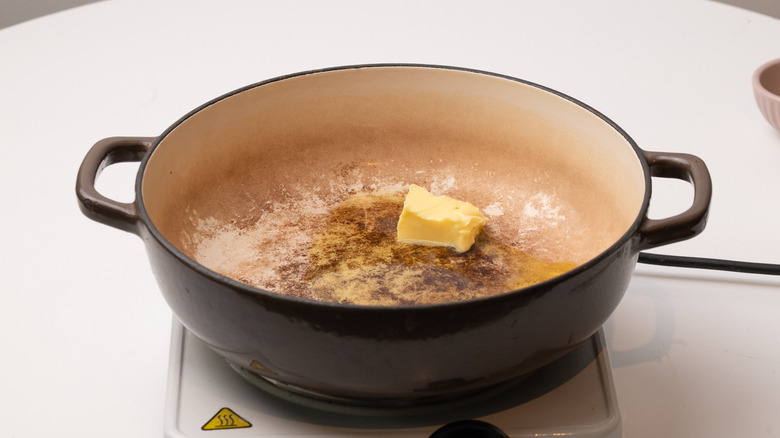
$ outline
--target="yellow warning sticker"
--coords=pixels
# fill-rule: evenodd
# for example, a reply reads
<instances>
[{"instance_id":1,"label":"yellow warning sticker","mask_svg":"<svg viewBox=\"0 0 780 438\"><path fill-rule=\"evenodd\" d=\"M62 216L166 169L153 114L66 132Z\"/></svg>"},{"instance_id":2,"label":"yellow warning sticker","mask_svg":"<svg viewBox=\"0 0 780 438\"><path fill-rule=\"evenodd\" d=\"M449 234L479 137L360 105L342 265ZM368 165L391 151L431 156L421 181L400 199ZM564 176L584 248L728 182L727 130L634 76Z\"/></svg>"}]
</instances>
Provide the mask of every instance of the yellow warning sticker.
<instances>
[{"instance_id":1,"label":"yellow warning sticker","mask_svg":"<svg viewBox=\"0 0 780 438\"><path fill-rule=\"evenodd\" d=\"M247 428L252 427L252 425L229 408L221 408L202 428L202 430L219 430L228 429Z\"/></svg>"}]
</instances>

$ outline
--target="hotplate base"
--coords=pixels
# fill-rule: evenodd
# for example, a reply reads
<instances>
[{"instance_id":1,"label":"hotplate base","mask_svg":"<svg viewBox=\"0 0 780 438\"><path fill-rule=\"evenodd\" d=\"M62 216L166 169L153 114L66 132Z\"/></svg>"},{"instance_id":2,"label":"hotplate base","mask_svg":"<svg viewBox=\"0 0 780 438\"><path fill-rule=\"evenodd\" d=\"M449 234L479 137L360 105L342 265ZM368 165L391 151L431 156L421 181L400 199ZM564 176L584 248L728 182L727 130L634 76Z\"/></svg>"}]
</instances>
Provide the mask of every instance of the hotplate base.
<instances>
[{"instance_id":1,"label":"hotplate base","mask_svg":"<svg viewBox=\"0 0 780 438\"><path fill-rule=\"evenodd\" d=\"M551 437L555 436L620 438L621 422L603 329L587 342L561 359L506 388L481 397L473 403L458 403L443 409L417 411L413 408L383 410L325 409L296 400L294 395L264 391L248 383L225 361L174 319L172 333L164 430L166 438L279 437L313 438L318 437L375 437L380 434L385 438L427 438L444 425L463 420L478 420L494 425L510 437Z\"/></svg>"}]
</instances>

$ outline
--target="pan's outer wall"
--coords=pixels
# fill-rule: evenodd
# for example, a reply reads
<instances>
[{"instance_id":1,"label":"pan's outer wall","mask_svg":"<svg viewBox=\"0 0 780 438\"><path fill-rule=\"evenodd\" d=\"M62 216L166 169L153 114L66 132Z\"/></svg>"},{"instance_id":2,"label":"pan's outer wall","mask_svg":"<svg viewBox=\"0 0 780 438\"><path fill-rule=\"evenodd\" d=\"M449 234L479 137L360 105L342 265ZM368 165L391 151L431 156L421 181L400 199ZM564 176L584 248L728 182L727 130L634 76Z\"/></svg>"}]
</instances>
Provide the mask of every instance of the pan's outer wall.
<instances>
[{"instance_id":1,"label":"pan's outer wall","mask_svg":"<svg viewBox=\"0 0 780 438\"><path fill-rule=\"evenodd\" d=\"M147 248L154 271L166 300L185 327L230 361L262 375L315 392L342 397L393 400L452 395L498 383L534 370L560 357L596 332L616 308L630 281L636 259L629 243L613 250L587 269L558 281L489 299L443 305L397 308L342 306L302 300L282 299L271 294L259 294L234 285L218 282L183 263L154 239L150 239Z\"/></svg>"}]
</instances>

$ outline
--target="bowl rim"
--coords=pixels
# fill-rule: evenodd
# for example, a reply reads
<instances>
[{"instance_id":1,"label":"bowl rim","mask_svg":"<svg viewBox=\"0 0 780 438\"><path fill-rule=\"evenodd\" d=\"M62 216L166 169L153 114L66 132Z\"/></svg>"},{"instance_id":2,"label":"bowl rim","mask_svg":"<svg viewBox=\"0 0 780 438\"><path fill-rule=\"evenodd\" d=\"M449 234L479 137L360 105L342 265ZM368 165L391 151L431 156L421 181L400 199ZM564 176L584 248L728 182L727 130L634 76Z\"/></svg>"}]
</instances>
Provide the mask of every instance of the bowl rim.
<instances>
[{"instance_id":1,"label":"bowl rim","mask_svg":"<svg viewBox=\"0 0 780 438\"><path fill-rule=\"evenodd\" d=\"M452 309L464 306L502 302L515 299L519 295L538 295L547 290L551 284L564 282L590 269L608 259L637 235L641 224L647 216L651 193L651 174L649 165L643 151L631 137L615 122L591 106L562 92L540 84L508 75L477 69L435 64L405 63L374 63L337 66L302 71L274 77L241 87L210 100L187 113L167 128L153 143L139 165L135 183L136 203L141 220L148 232L170 254L188 267L213 281L250 296L285 302L295 306L307 306L344 310L342 311L401 312ZM214 271L187 256L164 237L151 220L144 203L142 185L146 167L155 150L168 135L180 125L199 112L215 104L245 91L280 81L311 75L347 70L375 68L406 68L448 70L504 79L541 90L568 101L593 114L622 136L635 153L642 169L645 188L641 205L636 217L624 234L599 254L582 264L560 275L533 285L486 297L432 304L420 304L404 306L368 305L311 300L255 287ZM635 261L639 254L632 248L632 256Z\"/></svg>"},{"instance_id":2,"label":"bowl rim","mask_svg":"<svg viewBox=\"0 0 780 438\"><path fill-rule=\"evenodd\" d=\"M753 73L752 80L753 87L756 92L760 93L763 98L780 103L780 95L769 90L764 86L761 79L764 73L769 69L773 67L777 67L780 68L780 57L766 62L757 68Z\"/></svg>"}]
</instances>

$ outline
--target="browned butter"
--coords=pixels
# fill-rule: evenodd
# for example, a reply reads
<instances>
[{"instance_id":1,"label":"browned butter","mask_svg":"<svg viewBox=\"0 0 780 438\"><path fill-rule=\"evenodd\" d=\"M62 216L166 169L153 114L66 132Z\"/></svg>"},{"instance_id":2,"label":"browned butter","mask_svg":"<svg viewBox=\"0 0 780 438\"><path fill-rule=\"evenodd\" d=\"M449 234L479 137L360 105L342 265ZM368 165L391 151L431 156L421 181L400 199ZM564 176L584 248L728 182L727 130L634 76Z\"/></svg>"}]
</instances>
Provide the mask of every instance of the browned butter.
<instances>
[{"instance_id":1,"label":"browned butter","mask_svg":"<svg viewBox=\"0 0 780 438\"><path fill-rule=\"evenodd\" d=\"M577 265L570 262L546 262L527 255L519 249L505 244L491 237L488 230L483 230L470 250L460 254L452 248L421 246L396 241L396 226L405 201L402 194L357 194L349 197L333 209L324 228L314 238L308 253L308 262L301 287L307 288L307 294L317 300L365 305L407 305L441 303L483 297L506 292L541 282L570 270Z\"/></svg>"}]
</instances>

